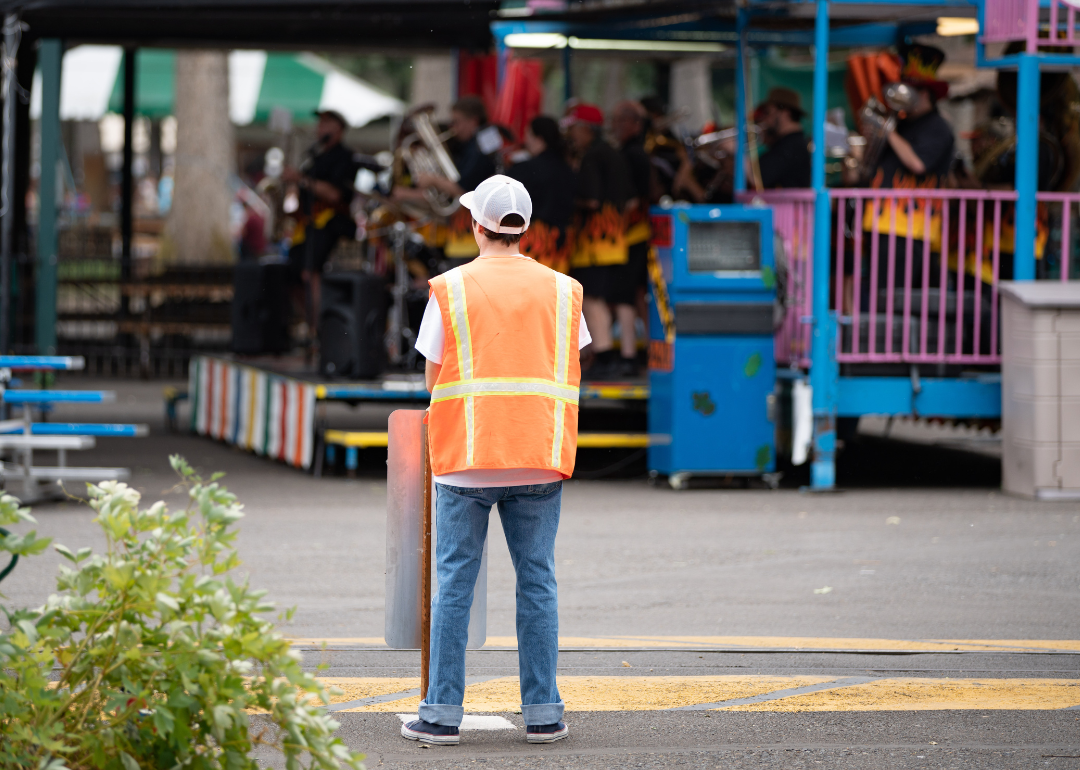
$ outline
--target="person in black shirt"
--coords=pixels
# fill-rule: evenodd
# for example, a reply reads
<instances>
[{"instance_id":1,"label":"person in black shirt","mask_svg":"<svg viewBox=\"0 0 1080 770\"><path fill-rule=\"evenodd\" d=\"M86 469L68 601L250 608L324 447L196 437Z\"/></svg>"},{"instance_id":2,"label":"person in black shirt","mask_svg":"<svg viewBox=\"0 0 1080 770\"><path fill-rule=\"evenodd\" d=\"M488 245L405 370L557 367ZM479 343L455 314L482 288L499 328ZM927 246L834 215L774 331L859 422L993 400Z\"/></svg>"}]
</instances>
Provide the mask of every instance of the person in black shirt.
<instances>
[{"instance_id":1,"label":"person in black shirt","mask_svg":"<svg viewBox=\"0 0 1080 770\"><path fill-rule=\"evenodd\" d=\"M322 269L340 238L355 235L356 225L349 213L357 170L352 151L341 143L348 123L341 114L332 110L317 111L316 142L312 149L312 157L298 169L286 167L282 176L285 181L299 186L299 221L288 257L292 271L310 290L305 302L310 333L314 335L315 315L320 301Z\"/></svg>"},{"instance_id":2,"label":"person in black shirt","mask_svg":"<svg viewBox=\"0 0 1080 770\"><path fill-rule=\"evenodd\" d=\"M571 275L583 285L583 311L593 339L590 350L595 354L594 365L582 376L591 379L608 379L627 375L634 361L623 361L613 348L612 317L609 305L619 299L618 288L628 259L625 220L626 205L635 195L628 167L622 154L602 139L603 113L595 105L580 103L573 106L563 120L570 144L578 159L576 194L577 211L575 241L571 255Z\"/></svg>"},{"instance_id":3,"label":"person in black shirt","mask_svg":"<svg viewBox=\"0 0 1080 770\"><path fill-rule=\"evenodd\" d=\"M628 252L628 260L613 288L611 300L615 305L621 331L620 340L623 374L636 375L636 319L639 315L646 324L648 317L645 296L648 280L648 257L651 234L649 218L650 197L653 186L653 169L650 157L645 150L645 131L647 115L641 103L628 100L617 104L612 113L612 129L630 173L633 196L627 205L627 222L626 237Z\"/></svg>"},{"instance_id":4,"label":"person in black shirt","mask_svg":"<svg viewBox=\"0 0 1080 770\"><path fill-rule=\"evenodd\" d=\"M525 132L525 146L532 157L507 169L506 175L521 182L529 193L533 204L533 215L529 229L521 244L522 253L559 272L569 273L569 241L567 234L574 212L575 175L565 158L565 147L556 120L547 116L538 116L531 121Z\"/></svg>"},{"instance_id":5,"label":"person in black shirt","mask_svg":"<svg viewBox=\"0 0 1080 770\"><path fill-rule=\"evenodd\" d=\"M954 136L951 127L937 111L936 102L947 95L948 84L936 78L937 69L944 59L944 52L931 46L911 45L900 48L902 61L901 82L912 88L915 94L914 106L901 113L895 129L887 134L887 143L869 184L873 188L938 188L946 185L955 154ZM903 286L907 273L907 239L912 238L911 286L919 286L923 280L923 264L928 240L933 248L933 233L940 232L941 216L938 206L925 200L915 200L915 211L910 216L905 204L884 204L879 207L877 221L879 255L888 253L891 230L895 235L894 286ZM939 254L931 252L929 283L934 288L939 280ZM871 234L875 225L873 209L867 205L863 215L863 231ZM879 290L885 286L889 270L879 268ZM929 206L930 239L924 231L927 216ZM872 238L866 238L867 250L871 247ZM863 275L870 275L867 262Z\"/></svg>"},{"instance_id":6,"label":"person in black shirt","mask_svg":"<svg viewBox=\"0 0 1080 770\"><path fill-rule=\"evenodd\" d=\"M454 139L447 146L460 178L455 182L443 176L422 174L414 181L416 189L396 189L393 196L399 200L409 200L426 204L423 191L428 188L434 188L454 198L458 198L466 192L474 190L479 183L496 173L495 162L491 155L484 152L477 137L488 126L488 116L482 100L478 96L468 95L459 99L452 107L450 129ZM459 208L450 218L444 252L448 258L471 258L477 256L479 251L472 233L472 217L466 209Z\"/></svg>"},{"instance_id":7,"label":"person in black shirt","mask_svg":"<svg viewBox=\"0 0 1080 770\"><path fill-rule=\"evenodd\" d=\"M788 88L778 87L771 90L766 99L758 109L761 116L759 122L764 131L764 141L768 148L759 161L762 185L765 189L788 188L809 188L811 184L811 157L801 121L805 114L798 92Z\"/></svg>"},{"instance_id":8,"label":"person in black shirt","mask_svg":"<svg viewBox=\"0 0 1080 770\"><path fill-rule=\"evenodd\" d=\"M938 49L922 45L912 45L901 48L901 55L904 60L901 81L914 90L916 97L915 106L900 115L895 130L887 135L888 145L883 152L871 183L872 187L888 188L911 185L922 187L939 187L946 181L955 153L954 135L951 128L937 110L936 103L947 94L949 84L936 78L936 71L944 59L944 53Z\"/></svg>"}]
</instances>

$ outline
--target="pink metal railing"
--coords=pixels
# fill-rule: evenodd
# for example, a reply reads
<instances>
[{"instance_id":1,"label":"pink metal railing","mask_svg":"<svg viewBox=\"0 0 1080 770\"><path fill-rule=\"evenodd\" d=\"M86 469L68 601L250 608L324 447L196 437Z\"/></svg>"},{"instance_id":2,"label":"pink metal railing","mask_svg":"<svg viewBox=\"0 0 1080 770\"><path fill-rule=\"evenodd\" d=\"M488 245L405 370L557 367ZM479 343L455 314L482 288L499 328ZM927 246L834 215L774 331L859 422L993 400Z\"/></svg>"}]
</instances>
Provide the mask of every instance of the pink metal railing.
<instances>
[{"instance_id":1,"label":"pink metal railing","mask_svg":"<svg viewBox=\"0 0 1080 770\"><path fill-rule=\"evenodd\" d=\"M776 331L774 348L777 364L809 367L810 362L812 290L814 191L802 189L797 190L778 190L755 193L746 193L739 196L739 202L769 206L773 212L773 223L776 239L775 259L784 294L785 315L781 327Z\"/></svg>"},{"instance_id":2,"label":"pink metal railing","mask_svg":"<svg viewBox=\"0 0 1080 770\"><path fill-rule=\"evenodd\" d=\"M1011 191L906 189L902 190L832 189L831 280L832 305L840 318L836 357L842 363L931 363L992 365L1000 363L998 280L1012 275L1013 221L1016 193ZM742 195L738 200L772 207L775 233L782 248L777 255L778 267L787 278L784 287L785 319L775 338L777 363L808 367L812 316L813 264L813 190L786 190ZM1069 280L1080 266L1073 243L1078 240L1073 218L1080 215L1080 193L1039 193L1037 250L1040 255L1039 275L1060 271L1059 280Z\"/></svg>"},{"instance_id":3,"label":"pink metal railing","mask_svg":"<svg viewBox=\"0 0 1080 770\"><path fill-rule=\"evenodd\" d=\"M848 363L876 362L993 364L1000 362L997 335L998 289L1001 255L1002 203L1012 204L1016 193L969 190L893 190L843 189L831 191L836 221L834 277L834 306L841 304L837 360ZM991 238L986 238L987 216L991 217ZM987 272L983 265L989 265L989 285L983 278Z\"/></svg>"},{"instance_id":4,"label":"pink metal railing","mask_svg":"<svg viewBox=\"0 0 1080 770\"><path fill-rule=\"evenodd\" d=\"M1039 45L1080 45L1076 25L1076 8L1063 0L1049 0L1045 8L1040 9L1040 0L985 0L982 36L980 40L984 43L1022 41L1026 42L1026 51L1034 53Z\"/></svg>"}]
</instances>

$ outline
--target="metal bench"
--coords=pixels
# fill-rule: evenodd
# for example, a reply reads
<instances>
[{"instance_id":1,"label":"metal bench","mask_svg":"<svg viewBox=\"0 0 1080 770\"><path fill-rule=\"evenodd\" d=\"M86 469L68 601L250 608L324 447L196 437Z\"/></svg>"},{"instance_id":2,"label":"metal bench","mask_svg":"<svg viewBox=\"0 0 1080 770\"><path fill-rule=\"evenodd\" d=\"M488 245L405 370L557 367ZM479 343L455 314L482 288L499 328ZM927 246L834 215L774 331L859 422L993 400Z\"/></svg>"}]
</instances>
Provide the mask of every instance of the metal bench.
<instances>
[{"instance_id":1,"label":"metal bench","mask_svg":"<svg viewBox=\"0 0 1080 770\"><path fill-rule=\"evenodd\" d=\"M0 355L0 368L16 370L44 370L67 371L78 371L85 368L85 359L81 356L36 356Z\"/></svg>"},{"instance_id":2,"label":"metal bench","mask_svg":"<svg viewBox=\"0 0 1080 770\"><path fill-rule=\"evenodd\" d=\"M77 391L69 390L11 389L13 369L42 370L78 370L83 368L84 360L80 357L44 356L0 356L0 402L5 410L13 406L22 406L22 419L0 419L0 451L11 451L19 460L0 462L0 477L5 481L22 481L22 501L29 502L62 494L59 483L65 481L87 481L124 480L130 477L130 471L124 468L72 467L67 465L67 452L91 449L96 446L96 437L136 437L148 435L148 426L136 424L34 422L33 410L45 411L55 404L68 403L111 403L117 399L113 391ZM35 466L34 451L57 451L57 466Z\"/></svg>"},{"instance_id":3,"label":"metal bench","mask_svg":"<svg viewBox=\"0 0 1080 770\"><path fill-rule=\"evenodd\" d=\"M130 470L125 468L67 467L63 466L51 467L33 466L28 469L24 466L12 463L5 462L0 465L5 478L34 482L49 481L83 481L93 483L110 480L127 480L130 476Z\"/></svg>"},{"instance_id":4,"label":"metal bench","mask_svg":"<svg viewBox=\"0 0 1080 770\"><path fill-rule=\"evenodd\" d=\"M0 393L0 398L9 405L37 405L61 403L113 403L116 399L114 391L78 391L56 390L16 390L8 389Z\"/></svg>"},{"instance_id":5,"label":"metal bench","mask_svg":"<svg viewBox=\"0 0 1080 770\"><path fill-rule=\"evenodd\" d=\"M96 441L94 437L85 435L53 436L12 434L0 435L0 449L29 449L52 450L82 450L94 448Z\"/></svg>"}]
</instances>

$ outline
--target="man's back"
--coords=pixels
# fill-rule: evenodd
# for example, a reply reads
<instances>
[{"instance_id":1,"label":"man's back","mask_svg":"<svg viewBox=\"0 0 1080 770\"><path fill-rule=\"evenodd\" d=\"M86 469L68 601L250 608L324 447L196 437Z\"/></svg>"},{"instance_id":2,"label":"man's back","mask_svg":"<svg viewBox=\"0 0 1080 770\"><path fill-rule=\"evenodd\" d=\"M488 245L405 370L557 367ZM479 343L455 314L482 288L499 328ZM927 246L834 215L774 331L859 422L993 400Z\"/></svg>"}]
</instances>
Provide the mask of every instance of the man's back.
<instances>
[{"instance_id":1,"label":"man's back","mask_svg":"<svg viewBox=\"0 0 1080 770\"><path fill-rule=\"evenodd\" d=\"M436 476L476 468L549 468L569 477L574 465L580 366L578 355L581 297L580 284L524 256L483 256L430 281L447 329L441 371L433 389L430 425L434 447L433 464Z\"/></svg>"}]
</instances>

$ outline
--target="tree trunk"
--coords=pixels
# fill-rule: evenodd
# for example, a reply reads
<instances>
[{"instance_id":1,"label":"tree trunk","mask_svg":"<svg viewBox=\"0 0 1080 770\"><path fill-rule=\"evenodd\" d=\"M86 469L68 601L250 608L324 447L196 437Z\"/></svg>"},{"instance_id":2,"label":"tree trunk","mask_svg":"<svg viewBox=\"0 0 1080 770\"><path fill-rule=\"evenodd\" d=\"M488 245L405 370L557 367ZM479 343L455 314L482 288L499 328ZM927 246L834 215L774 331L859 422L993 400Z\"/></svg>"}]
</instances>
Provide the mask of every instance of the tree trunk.
<instances>
[{"instance_id":1,"label":"tree trunk","mask_svg":"<svg viewBox=\"0 0 1080 770\"><path fill-rule=\"evenodd\" d=\"M161 251L161 260L164 265L220 264L235 261L229 225L229 214L233 193L230 182L236 164L233 128L229 118L228 71L227 51L178 51L176 55L175 110L177 125L173 198Z\"/></svg>"}]
</instances>

